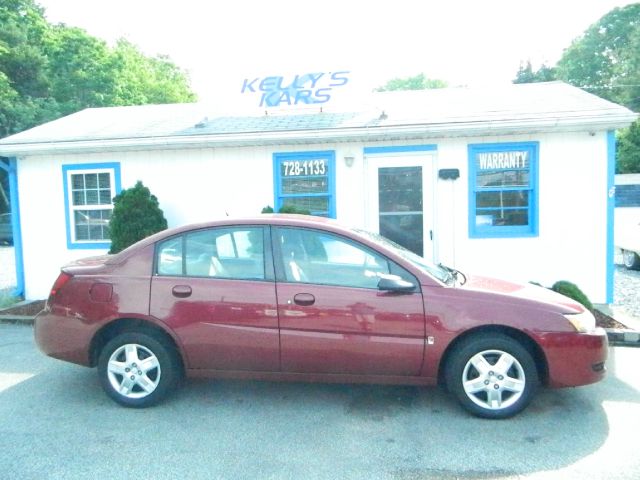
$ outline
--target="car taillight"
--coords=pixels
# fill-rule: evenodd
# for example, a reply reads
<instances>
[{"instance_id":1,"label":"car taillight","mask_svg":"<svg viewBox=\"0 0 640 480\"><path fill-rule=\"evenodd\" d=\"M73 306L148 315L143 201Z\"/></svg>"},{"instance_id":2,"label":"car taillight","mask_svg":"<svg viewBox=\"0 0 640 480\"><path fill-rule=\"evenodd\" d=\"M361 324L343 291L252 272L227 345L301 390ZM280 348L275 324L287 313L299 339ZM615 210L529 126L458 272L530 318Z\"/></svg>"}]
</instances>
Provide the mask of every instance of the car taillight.
<instances>
[{"instance_id":1,"label":"car taillight","mask_svg":"<svg viewBox=\"0 0 640 480\"><path fill-rule=\"evenodd\" d=\"M50 297L54 297L61 289L72 277L73 276L65 272L61 272L60 274L54 283L50 293Z\"/></svg>"}]
</instances>

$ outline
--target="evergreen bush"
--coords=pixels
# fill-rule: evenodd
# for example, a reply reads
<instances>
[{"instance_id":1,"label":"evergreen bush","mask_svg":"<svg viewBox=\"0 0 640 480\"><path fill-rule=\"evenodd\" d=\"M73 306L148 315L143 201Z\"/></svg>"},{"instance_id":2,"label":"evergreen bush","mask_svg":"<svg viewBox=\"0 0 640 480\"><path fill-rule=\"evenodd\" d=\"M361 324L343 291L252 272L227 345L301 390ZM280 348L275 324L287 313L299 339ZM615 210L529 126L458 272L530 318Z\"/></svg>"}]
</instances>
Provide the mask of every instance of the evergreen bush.
<instances>
[{"instance_id":1,"label":"evergreen bush","mask_svg":"<svg viewBox=\"0 0 640 480\"><path fill-rule=\"evenodd\" d=\"M114 198L114 207L109 224L111 240L111 248L109 253L117 253L131 245L151 235L167 228L167 222L156 198L139 180L134 187L123 190Z\"/></svg>"},{"instance_id":2,"label":"evergreen bush","mask_svg":"<svg viewBox=\"0 0 640 480\"><path fill-rule=\"evenodd\" d=\"M292 214L311 215L311 211L297 207L293 205L283 205L278 211L278 213L288 214ZM274 209L270 206L267 206L262 209L261 213L265 214L266 213L274 213Z\"/></svg>"},{"instance_id":3,"label":"evergreen bush","mask_svg":"<svg viewBox=\"0 0 640 480\"><path fill-rule=\"evenodd\" d=\"M576 301L581 304L586 308L591 311L593 310L593 306L591 302L585 294L581 290L578 286L570 282L566 281L557 281L550 289L568 297Z\"/></svg>"}]
</instances>

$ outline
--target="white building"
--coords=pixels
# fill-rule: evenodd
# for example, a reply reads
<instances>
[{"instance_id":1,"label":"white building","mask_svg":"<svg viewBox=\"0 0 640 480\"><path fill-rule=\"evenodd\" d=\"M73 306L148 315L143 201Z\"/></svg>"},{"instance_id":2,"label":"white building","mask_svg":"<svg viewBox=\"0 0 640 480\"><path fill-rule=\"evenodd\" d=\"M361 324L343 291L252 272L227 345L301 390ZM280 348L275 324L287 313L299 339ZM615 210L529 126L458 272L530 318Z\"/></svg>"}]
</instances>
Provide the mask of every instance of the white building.
<instances>
[{"instance_id":1,"label":"white building","mask_svg":"<svg viewBox=\"0 0 640 480\"><path fill-rule=\"evenodd\" d=\"M306 104L304 108L220 116L201 105L191 104L89 109L1 140L0 155L7 157L15 184L14 221L19 230L16 239L19 287L28 299L45 298L61 265L75 258L105 253L109 247L107 223L112 196L141 179L159 199L170 226L227 216L257 215L266 204L277 207L290 203L309 208L313 213L334 217L343 223L380 232L431 259L465 271L549 285L560 279L576 282L594 302L613 302L614 130L628 126L638 116L627 109L560 82L483 89L460 88L372 94L366 106L342 108Z\"/></svg>"}]
</instances>

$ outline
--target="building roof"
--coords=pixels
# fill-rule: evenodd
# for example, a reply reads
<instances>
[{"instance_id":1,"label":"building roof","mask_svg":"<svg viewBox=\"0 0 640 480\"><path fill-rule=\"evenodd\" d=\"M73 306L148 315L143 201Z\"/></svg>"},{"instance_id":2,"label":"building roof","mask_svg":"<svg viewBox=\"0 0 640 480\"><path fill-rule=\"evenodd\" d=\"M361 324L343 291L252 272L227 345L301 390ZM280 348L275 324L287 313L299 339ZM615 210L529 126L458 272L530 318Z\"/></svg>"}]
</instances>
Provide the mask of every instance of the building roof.
<instances>
[{"instance_id":1,"label":"building roof","mask_svg":"<svg viewBox=\"0 0 640 480\"><path fill-rule=\"evenodd\" d=\"M120 150L166 148L196 148L203 147L353 141L381 141L419 139L454 136L489 135L554 131L590 131L615 129L627 126L637 118L636 114L625 108L562 82L505 85L497 87L444 89L374 93L364 102L341 109L333 107L305 106L303 110L260 111L249 115L216 114L210 107L202 104L178 104L99 108L90 108L0 140L0 155L9 156L63 152L82 152L103 150L107 148Z\"/></svg>"}]
</instances>

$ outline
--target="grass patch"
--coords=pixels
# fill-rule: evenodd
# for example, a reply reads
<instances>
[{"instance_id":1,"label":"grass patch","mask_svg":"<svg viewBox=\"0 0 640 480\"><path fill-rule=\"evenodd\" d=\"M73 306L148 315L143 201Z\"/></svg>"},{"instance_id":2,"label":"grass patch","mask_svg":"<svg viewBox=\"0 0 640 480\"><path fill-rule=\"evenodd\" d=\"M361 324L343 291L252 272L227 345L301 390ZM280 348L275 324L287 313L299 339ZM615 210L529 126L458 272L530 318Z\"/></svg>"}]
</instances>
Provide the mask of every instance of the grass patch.
<instances>
[{"instance_id":1,"label":"grass patch","mask_svg":"<svg viewBox=\"0 0 640 480\"><path fill-rule=\"evenodd\" d=\"M6 290L0 290L0 309L6 309L19 302L21 299L11 294L11 292Z\"/></svg>"}]
</instances>

